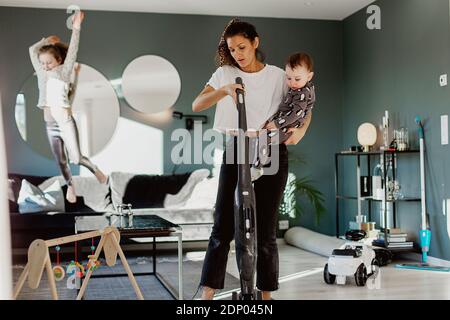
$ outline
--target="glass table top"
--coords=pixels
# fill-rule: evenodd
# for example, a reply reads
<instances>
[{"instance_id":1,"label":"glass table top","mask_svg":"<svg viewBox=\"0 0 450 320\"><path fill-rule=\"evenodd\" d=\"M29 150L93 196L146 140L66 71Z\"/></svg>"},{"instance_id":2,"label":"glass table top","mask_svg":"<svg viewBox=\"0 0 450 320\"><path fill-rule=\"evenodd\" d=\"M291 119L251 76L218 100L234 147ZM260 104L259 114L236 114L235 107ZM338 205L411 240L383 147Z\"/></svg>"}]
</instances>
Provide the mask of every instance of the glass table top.
<instances>
[{"instance_id":1,"label":"glass table top","mask_svg":"<svg viewBox=\"0 0 450 320\"><path fill-rule=\"evenodd\" d=\"M76 232L98 230L110 226L116 227L119 231L124 232L152 231L156 232L161 231L175 231L180 226L160 217L156 215L135 215L129 216L125 215L121 216L114 214L107 213L107 214L100 216L81 216L75 217Z\"/></svg>"}]
</instances>

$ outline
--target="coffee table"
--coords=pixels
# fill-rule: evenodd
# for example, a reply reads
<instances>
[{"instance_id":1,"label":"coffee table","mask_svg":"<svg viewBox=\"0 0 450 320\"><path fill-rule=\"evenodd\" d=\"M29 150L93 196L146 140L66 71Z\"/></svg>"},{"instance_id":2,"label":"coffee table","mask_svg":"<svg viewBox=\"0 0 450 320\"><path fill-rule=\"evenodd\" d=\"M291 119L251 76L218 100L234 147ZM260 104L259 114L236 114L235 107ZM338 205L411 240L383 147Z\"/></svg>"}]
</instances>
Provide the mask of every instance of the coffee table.
<instances>
[{"instance_id":1,"label":"coffee table","mask_svg":"<svg viewBox=\"0 0 450 320\"><path fill-rule=\"evenodd\" d=\"M183 284L182 261L183 256L182 245L182 231L180 226L160 217L156 215L134 215L130 224L129 218L108 213L101 216L79 216L75 218L75 233L83 232L102 229L108 226L116 226L122 237L130 239L137 238L153 238L153 244L152 257L153 267L152 272L137 273L133 274L136 276L153 275L171 295L175 299L183 300ZM176 237L178 244L178 296L163 278L157 273L156 254L156 237ZM111 277L126 276L126 274L117 274L105 274L97 275L93 274L92 277L98 278Z\"/></svg>"}]
</instances>

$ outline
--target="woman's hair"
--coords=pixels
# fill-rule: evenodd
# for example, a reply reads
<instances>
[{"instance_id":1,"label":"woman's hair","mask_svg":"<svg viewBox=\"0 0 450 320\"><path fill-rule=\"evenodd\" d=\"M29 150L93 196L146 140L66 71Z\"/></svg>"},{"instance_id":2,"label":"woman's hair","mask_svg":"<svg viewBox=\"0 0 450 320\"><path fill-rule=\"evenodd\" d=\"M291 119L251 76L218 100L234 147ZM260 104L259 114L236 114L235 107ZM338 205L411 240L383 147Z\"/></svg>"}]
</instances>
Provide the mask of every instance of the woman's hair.
<instances>
[{"instance_id":1,"label":"woman's hair","mask_svg":"<svg viewBox=\"0 0 450 320\"><path fill-rule=\"evenodd\" d=\"M220 39L216 54L216 62L218 66L229 65L238 67L238 65L232 56L229 50L226 40L230 37L240 35L248 39L252 42L259 36L255 28L252 24L242 21L236 18L234 18L227 24ZM256 56L259 61L263 62L265 58L264 54L258 49L256 49Z\"/></svg>"},{"instance_id":2,"label":"woman's hair","mask_svg":"<svg viewBox=\"0 0 450 320\"><path fill-rule=\"evenodd\" d=\"M297 66L301 66L303 65L308 71L312 72L314 64L313 63L313 59L306 53L302 52L298 52L289 56L286 62L286 65L290 67L292 69L296 68Z\"/></svg>"},{"instance_id":3,"label":"woman's hair","mask_svg":"<svg viewBox=\"0 0 450 320\"><path fill-rule=\"evenodd\" d=\"M42 46L39 50L39 54L46 53L52 54L56 60L58 60L62 65L64 62L67 54L68 48L67 44L61 43L56 43L54 44Z\"/></svg>"}]
</instances>

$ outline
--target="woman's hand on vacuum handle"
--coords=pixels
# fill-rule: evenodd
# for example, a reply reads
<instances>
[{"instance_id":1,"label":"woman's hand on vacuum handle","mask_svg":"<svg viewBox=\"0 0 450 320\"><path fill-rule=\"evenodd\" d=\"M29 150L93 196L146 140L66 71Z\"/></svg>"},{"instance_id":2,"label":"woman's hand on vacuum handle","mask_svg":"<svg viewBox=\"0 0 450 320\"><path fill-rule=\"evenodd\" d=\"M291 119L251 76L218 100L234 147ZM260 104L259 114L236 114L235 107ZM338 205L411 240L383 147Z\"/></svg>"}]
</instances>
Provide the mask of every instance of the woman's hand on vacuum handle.
<instances>
[{"instance_id":1,"label":"woman's hand on vacuum handle","mask_svg":"<svg viewBox=\"0 0 450 320\"><path fill-rule=\"evenodd\" d=\"M224 86L221 88L219 89L227 95L228 95L232 97L234 102L238 101L237 100L237 96L236 91L238 89L244 90L244 88L241 84L237 84L233 83L234 84L229 84Z\"/></svg>"},{"instance_id":2,"label":"woman's hand on vacuum handle","mask_svg":"<svg viewBox=\"0 0 450 320\"><path fill-rule=\"evenodd\" d=\"M238 84L229 84L217 89L215 89L209 85L206 85L204 89L200 93L192 103L192 110L195 112L199 112L207 109L214 105L219 101L228 95L230 95L236 102L236 89L243 89L243 86Z\"/></svg>"}]
</instances>

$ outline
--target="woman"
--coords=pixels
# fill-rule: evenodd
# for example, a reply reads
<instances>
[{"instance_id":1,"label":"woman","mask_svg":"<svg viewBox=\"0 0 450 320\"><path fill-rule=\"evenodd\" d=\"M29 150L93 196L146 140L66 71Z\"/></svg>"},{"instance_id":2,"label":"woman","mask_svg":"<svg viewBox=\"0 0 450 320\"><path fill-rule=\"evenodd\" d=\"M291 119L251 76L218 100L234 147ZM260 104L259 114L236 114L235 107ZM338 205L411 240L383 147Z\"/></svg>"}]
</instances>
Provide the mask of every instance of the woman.
<instances>
[{"instance_id":1,"label":"woman","mask_svg":"<svg viewBox=\"0 0 450 320\"><path fill-rule=\"evenodd\" d=\"M276 111L287 90L284 71L277 67L265 64L263 55L258 48L260 41L254 25L233 18L226 27L219 43L217 54L219 67L193 103L193 111L198 112L209 108L217 103L214 125L214 129L226 133L238 128L238 119L235 101L237 88L244 89L245 94L248 130L259 130ZM284 144L280 145L279 156L279 171L274 175L265 175L254 182L257 219L257 288L262 291L262 299L267 300L271 299L271 292L278 289L278 251L276 241L276 225L278 209L286 182L288 171L288 156L286 144L297 144L303 136L309 124L310 116L304 126L298 129L289 129L292 134ZM219 187L214 218L214 223L202 271L201 286L203 286L202 299L212 299L216 289L223 289L230 242L234 239L234 192L237 181L237 164L225 163L226 154L223 155L224 162L221 167ZM235 83L235 77L242 77L245 88Z\"/></svg>"}]
</instances>

